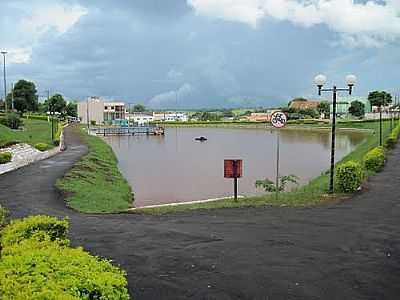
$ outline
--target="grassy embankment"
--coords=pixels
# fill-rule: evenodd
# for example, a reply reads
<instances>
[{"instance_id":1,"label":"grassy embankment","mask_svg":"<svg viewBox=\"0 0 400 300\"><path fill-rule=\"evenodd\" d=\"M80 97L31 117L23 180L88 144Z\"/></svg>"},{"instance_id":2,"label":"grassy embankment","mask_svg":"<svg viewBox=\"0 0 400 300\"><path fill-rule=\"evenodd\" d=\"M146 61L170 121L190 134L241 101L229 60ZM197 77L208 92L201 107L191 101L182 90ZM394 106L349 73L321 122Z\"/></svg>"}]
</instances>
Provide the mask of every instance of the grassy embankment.
<instances>
[{"instance_id":1,"label":"grassy embankment","mask_svg":"<svg viewBox=\"0 0 400 300\"><path fill-rule=\"evenodd\" d=\"M23 130L13 130L5 126L0 125L0 148L1 148L8 144L14 144L20 142L29 144L33 146L38 143L45 143L51 146L53 145L51 138L51 128L50 124L46 121L40 120L28 120L24 119Z\"/></svg>"},{"instance_id":2,"label":"grassy embankment","mask_svg":"<svg viewBox=\"0 0 400 300\"><path fill-rule=\"evenodd\" d=\"M80 135L82 140L88 147L89 152L78 162L73 167L64 177L57 182L57 187L67 195L66 200L69 206L79 211L89 213L110 213L123 211L131 207L133 200L130 186L119 171L116 158L110 146L98 137L90 136L83 130L78 127L74 128Z\"/></svg>"},{"instance_id":3,"label":"grassy embankment","mask_svg":"<svg viewBox=\"0 0 400 300\"><path fill-rule=\"evenodd\" d=\"M266 194L262 196L241 198L236 201L232 199L228 199L204 203L173 206L167 206L156 208L138 209L133 212L135 213L161 214L200 209L210 209L223 208L246 207L273 206L302 206L318 204L335 197L335 195L327 195L329 179L328 171L322 174L318 177L312 180L306 185L290 192L280 193L278 200L274 194ZM338 164L351 160L362 162L363 156L371 149L379 145L379 122L352 122L350 123L338 123L339 129L347 128L369 130L370 132L365 141L361 144L353 151L341 160ZM385 121L383 128L383 140L390 134L390 121ZM318 126L315 124L314 129ZM326 163L328 168L329 162Z\"/></svg>"}]
</instances>

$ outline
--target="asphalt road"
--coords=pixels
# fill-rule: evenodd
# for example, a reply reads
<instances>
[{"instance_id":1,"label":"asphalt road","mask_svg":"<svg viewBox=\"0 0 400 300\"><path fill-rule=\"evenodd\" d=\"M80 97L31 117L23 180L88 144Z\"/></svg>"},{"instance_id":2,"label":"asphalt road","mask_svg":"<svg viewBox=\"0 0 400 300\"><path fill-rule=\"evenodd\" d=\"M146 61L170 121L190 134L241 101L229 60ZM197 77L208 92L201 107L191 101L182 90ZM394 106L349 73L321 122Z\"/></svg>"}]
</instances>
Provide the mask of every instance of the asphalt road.
<instances>
[{"instance_id":1,"label":"asphalt road","mask_svg":"<svg viewBox=\"0 0 400 300\"><path fill-rule=\"evenodd\" d=\"M0 203L10 211L12 218L36 214L47 214L61 217L70 216L70 237L73 245L81 245L91 253L110 258L128 272L129 290L134 299L338 299L400 299L400 145L392 154L384 171L370 180L363 192L340 204L331 204L313 208L281 208L233 209L191 212L165 216L146 216L125 214L103 215L91 215L81 214L66 207L62 196L54 187L56 179L62 176L87 150L68 128L66 134L68 150L49 159L0 176Z\"/></svg>"}]
</instances>

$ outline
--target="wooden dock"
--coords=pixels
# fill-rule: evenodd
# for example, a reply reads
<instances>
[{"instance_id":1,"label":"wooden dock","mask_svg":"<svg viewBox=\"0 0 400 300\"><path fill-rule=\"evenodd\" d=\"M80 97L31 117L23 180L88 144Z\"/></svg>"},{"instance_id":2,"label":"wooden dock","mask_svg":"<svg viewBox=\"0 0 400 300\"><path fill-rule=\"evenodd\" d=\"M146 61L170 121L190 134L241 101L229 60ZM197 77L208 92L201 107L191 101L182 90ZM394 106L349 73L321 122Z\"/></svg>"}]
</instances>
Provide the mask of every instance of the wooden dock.
<instances>
[{"instance_id":1,"label":"wooden dock","mask_svg":"<svg viewBox=\"0 0 400 300\"><path fill-rule=\"evenodd\" d=\"M133 126L127 127L129 126L123 127L124 126L98 127L94 127L90 128L91 133L93 134L105 136L114 135L138 135L142 134L149 135L164 135L165 133L164 128L159 126L154 125L149 125L147 126Z\"/></svg>"}]
</instances>

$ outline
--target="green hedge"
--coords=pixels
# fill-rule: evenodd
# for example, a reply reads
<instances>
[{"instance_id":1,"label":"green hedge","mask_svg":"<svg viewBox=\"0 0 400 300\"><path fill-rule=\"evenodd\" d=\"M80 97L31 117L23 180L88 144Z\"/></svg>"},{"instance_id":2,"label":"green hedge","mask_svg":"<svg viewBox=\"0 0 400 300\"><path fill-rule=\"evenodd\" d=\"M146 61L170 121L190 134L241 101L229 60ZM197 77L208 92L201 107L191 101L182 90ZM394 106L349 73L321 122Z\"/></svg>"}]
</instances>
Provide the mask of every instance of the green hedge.
<instances>
[{"instance_id":1,"label":"green hedge","mask_svg":"<svg viewBox=\"0 0 400 300\"><path fill-rule=\"evenodd\" d=\"M71 248L66 237L68 226L67 221L60 221L53 217L41 216L35 216L11 223L2 231L2 247L0 265L0 299L109 299L122 300L129 299L127 288L126 273L113 265L107 260L92 256L81 248Z\"/></svg>"},{"instance_id":2,"label":"green hedge","mask_svg":"<svg viewBox=\"0 0 400 300\"><path fill-rule=\"evenodd\" d=\"M375 147L366 154L363 159L364 163L365 169L369 171L378 172L382 170L385 164L385 159L386 157L385 152L383 147Z\"/></svg>"},{"instance_id":3,"label":"green hedge","mask_svg":"<svg viewBox=\"0 0 400 300\"><path fill-rule=\"evenodd\" d=\"M12 154L9 152L1 152L0 155L0 164L4 164L10 162L12 158Z\"/></svg>"},{"instance_id":4,"label":"green hedge","mask_svg":"<svg viewBox=\"0 0 400 300\"><path fill-rule=\"evenodd\" d=\"M336 176L337 187L340 192L348 193L355 192L360 186L362 182L363 176L363 171L362 166L358 163L353 161L349 161L342 164L337 167Z\"/></svg>"},{"instance_id":5,"label":"green hedge","mask_svg":"<svg viewBox=\"0 0 400 300\"><path fill-rule=\"evenodd\" d=\"M33 146L38 150L43 152L49 149L49 145L45 143L38 143Z\"/></svg>"},{"instance_id":6,"label":"green hedge","mask_svg":"<svg viewBox=\"0 0 400 300\"><path fill-rule=\"evenodd\" d=\"M26 120L27 119L37 120L41 120L48 121L49 120L48 116L44 115L25 115Z\"/></svg>"},{"instance_id":7,"label":"green hedge","mask_svg":"<svg viewBox=\"0 0 400 300\"><path fill-rule=\"evenodd\" d=\"M68 231L68 222L65 220L58 220L57 218L43 215L38 215L23 219L14 221L5 228L2 232L1 241L1 246L6 247L11 246L20 242L23 240L28 239L35 235L38 237L44 234L49 237L50 241L66 239Z\"/></svg>"}]
</instances>

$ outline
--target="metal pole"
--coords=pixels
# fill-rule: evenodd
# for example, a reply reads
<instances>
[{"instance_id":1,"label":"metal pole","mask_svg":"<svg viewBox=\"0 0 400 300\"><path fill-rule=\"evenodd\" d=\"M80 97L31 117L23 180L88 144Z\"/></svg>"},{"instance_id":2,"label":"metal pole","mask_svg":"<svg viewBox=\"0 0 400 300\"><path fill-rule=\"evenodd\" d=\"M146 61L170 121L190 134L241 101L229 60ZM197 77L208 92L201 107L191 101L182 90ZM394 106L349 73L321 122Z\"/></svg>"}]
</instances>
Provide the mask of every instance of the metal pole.
<instances>
[{"instance_id":1,"label":"metal pole","mask_svg":"<svg viewBox=\"0 0 400 300\"><path fill-rule=\"evenodd\" d=\"M237 201L238 195L238 177L237 179L238 174L236 173L237 169L237 162L235 159L233 162L233 168L235 173L233 174L235 175L234 178L234 200Z\"/></svg>"},{"instance_id":2,"label":"metal pole","mask_svg":"<svg viewBox=\"0 0 400 300\"><path fill-rule=\"evenodd\" d=\"M87 116L87 131L89 135L89 96L87 99L87 104L86 102L87 106L87 112L86 110Z\"/></svg>"},{"instance_id":3,"label":"metal pole","mask_svg":"<svg viewBox=\"0 0 400 300\"><path fill-rule=\"evenodd\" d=\"M380 118L379 122L380 130L379 138L380 142L380 146L382 146L383 142L382 144L382 108L380 105L379 110L379 114Z\"/></svg>"},{"instance_id":4,"label":"metal pole","mask_svg":"<svg viewBox=\"0 0 400 300\"><path fill-rule=\"evenodd\" d=\"M277 146L276 163L276 183L276 200L278 200L279 196L279 173L280 155L280 137L279 130L277 130Z\"/></svg>"},{"instance_id":5,"label":"metal pole","mask_svg":"<svg viewBox=\"0 0 400 300\"><path fill-rule=\"evenodd\" d=\"M54 139L54 106L51 102L50 104L50 92L48 89L47 94L47 100L50 107L51 126L51 136L52 142Z\"/></svg>"},{"instance_id":6,"label":"metal pole","mask_svg":"<svg viewBox=\"0 0 400 300\"><path fill-rule=\"evenodd\" d=\"M337 93L337 88L335 85L333 88L333 107L332 126L331 147L331 159L330 174L330 178L329 193L334 193L334 178L335 158L335 149L336 129L336 113Z\"/></svg>"},{"instance_id":7,"label":"metal pole","mask_svg":"<svg viewBox=\"0 0 400 300\"><path fill-rule=\"evenodd\" d=\"M13 82L11 86L12 88L11 92L12 102L12 111L14 111L14 86Z\"/></svg>"},{"instance_id":8,"label":"metal pole","mask_svg":"<svg viewBox=\"0 0 400 300\"><path fill-rule=\"evenodd\" d=\"M6 56L7 52L6 51L2 51L1 54L3 54L3 70L4 86L4 95L5 107L5 111L6 113L8 109L7 104L6 98L7 96L6 85L7 87L6 80Z\"/></svg>"}]
</instances>

